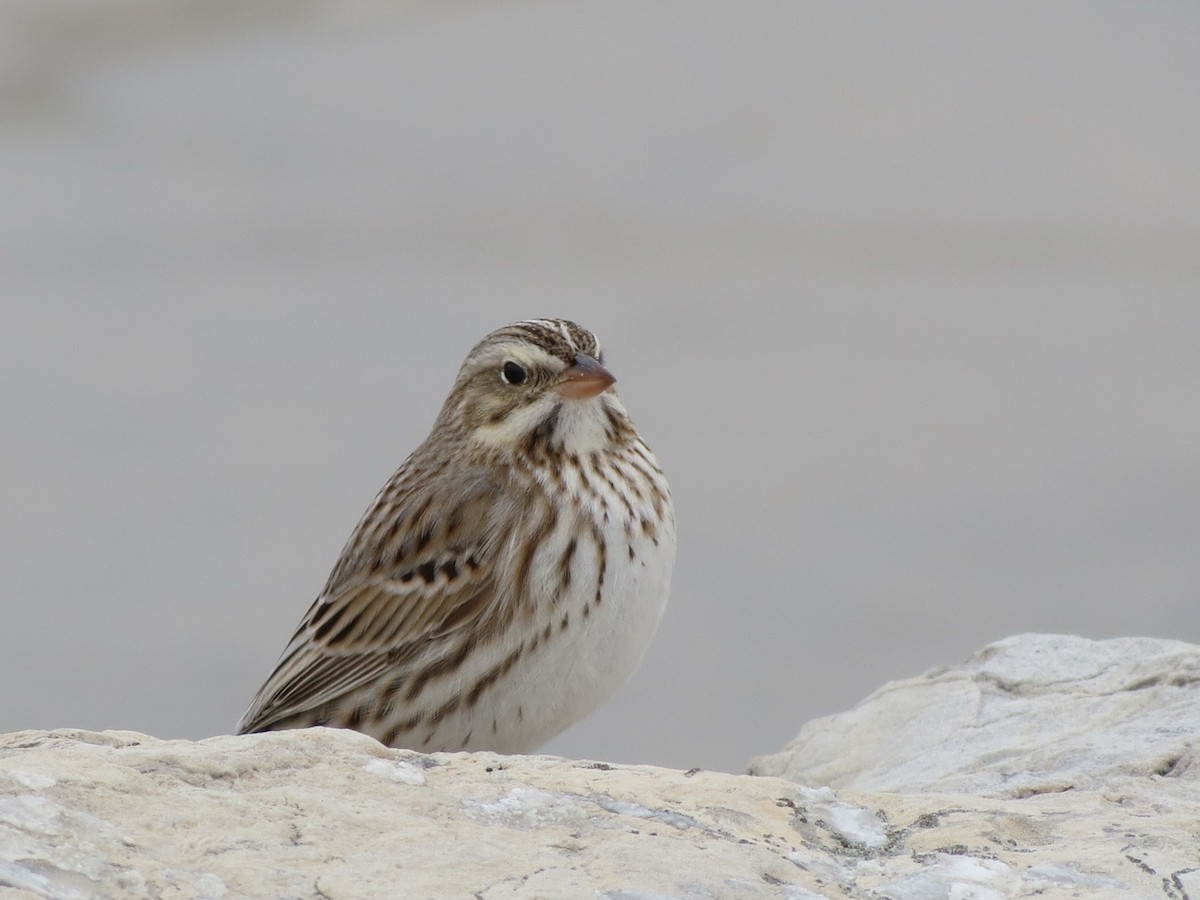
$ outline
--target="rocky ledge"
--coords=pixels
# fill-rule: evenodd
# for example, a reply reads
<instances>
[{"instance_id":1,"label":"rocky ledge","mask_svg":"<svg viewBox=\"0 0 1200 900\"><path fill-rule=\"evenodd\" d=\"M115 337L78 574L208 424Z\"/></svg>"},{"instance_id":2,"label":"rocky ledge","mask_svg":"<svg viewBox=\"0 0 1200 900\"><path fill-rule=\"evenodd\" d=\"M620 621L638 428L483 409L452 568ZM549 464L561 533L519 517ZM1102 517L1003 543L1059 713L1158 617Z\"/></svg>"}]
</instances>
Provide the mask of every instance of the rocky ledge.
<instances>
[{"instance_id":1,"label":"rocky ledge","mask_svg":"<svg viewBox=\"0 0 1200 900\"><path fill-rule=\"evenodd\" d=\"M809 723L783 753L755 761L751 775L680 771L551 758L397 752L355 733L323 729L189 742L160 740L128 732L19 732L0 737L0 897L27 897L599 898L606 900L681 898L976 898L1200 898L1200 792L1192 753L1200 726L1200 647L1142 638L1099 642L1059 636L1022 636L989 646L962 665L887 685L849 712Z\"/></svg>"}]
</instances>

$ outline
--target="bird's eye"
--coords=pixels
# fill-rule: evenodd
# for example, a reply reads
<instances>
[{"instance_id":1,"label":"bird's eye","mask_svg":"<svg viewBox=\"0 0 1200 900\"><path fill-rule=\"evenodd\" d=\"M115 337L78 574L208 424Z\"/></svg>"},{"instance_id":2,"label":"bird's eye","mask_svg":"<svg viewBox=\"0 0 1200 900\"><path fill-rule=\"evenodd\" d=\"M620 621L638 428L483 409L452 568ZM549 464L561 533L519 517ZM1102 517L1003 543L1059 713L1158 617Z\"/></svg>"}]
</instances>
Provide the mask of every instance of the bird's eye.
<instances>
[{"instance_id":1,"label":"bird's eye","mask_svg":"<svg viewBox=\"0 0 1200 900\"><path fill-rule=\"evenodd\" d=\"M511 360L504 363L501 374L504 381L509 384L514 385L519 385L525 382L527 378L527 374L524 368L517 363Z\"/></svg>"}]
</instances>

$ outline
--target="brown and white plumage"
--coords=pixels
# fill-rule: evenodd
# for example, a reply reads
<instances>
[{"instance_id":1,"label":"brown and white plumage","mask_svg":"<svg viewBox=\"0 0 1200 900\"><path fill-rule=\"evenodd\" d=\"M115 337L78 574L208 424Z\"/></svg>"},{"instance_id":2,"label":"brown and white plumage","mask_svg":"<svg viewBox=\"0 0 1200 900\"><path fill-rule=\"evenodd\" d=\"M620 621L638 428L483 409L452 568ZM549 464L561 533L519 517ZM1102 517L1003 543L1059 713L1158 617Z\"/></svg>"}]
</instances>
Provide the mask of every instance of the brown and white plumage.
<instances>
[{"instance_id":1,"label":"brown and white plumage","mask_svg":"<svg viewBox=\"0 0 1200 900\"><path fill-rule=\"evenodd\" d=\"M468 355L429 436L383 487L354 530L322 591L239 724L240 733L323 724L358 729L390 745L429 751L475 749L528 753L594 709L624 683L644 653L666 603L675 547L675 524L668 486L655 458L637 434L601 363L600 347L591 332L565 320L539 319L511 324L485 337Z\"/></svg>"}]
</instances>

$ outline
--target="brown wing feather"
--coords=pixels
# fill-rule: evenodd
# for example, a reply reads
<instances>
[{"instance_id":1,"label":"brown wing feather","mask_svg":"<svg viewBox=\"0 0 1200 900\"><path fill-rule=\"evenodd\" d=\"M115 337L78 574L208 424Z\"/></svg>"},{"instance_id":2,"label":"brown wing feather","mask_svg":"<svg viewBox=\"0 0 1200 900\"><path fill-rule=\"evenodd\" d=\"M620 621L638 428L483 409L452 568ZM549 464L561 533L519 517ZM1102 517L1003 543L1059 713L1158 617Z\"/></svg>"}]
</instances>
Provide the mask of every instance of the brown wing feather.
<instances>
[{"instance_id":1,"label":"brown wing feather","mask_svg":"<svg viewBox=\"0 0 1200 900\"><path fill-rule=\"evenodd\" d=\"M320 708L389 673L400 674L413 658L489 613L500 600L487 573L493 569L485 564L497 533L493 524L501 519L502 492L491 481L466 479L468 489L459 488L457 502L440 508L441 515L427 499L437 491L436 479L417 488L403 483L401 470L363 517L339 559L325 591L309 609L273 672L256 696L237 727L240 733L265 730L286 720L311 715L315 724ZM383 546L371 558L363 548Z\"/></svg>"}]
</instances>

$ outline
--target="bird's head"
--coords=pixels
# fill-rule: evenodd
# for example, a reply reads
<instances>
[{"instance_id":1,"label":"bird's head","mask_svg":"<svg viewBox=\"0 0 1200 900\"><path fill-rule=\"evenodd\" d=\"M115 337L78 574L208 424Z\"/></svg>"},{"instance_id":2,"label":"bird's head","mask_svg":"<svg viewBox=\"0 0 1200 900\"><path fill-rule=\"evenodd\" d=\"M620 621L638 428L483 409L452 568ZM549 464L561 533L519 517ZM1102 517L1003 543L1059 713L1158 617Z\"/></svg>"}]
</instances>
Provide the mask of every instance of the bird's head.
<instances>
[{"instance_id":1,"label":"bird's head","mask_svg":"<svg viewBox=\"0 0 1200 900\"><path fill-rule=\"evenodd\" d=\"M471 442L501 452L539 451L591 452L616 439L628 419L612 388L615 378L604 368L598 340L589 330L563 319L534 319L515 323L492 332L476 345L465 360L439 419L439 424L454 427Z\"/></svg>"}]
</instances>

